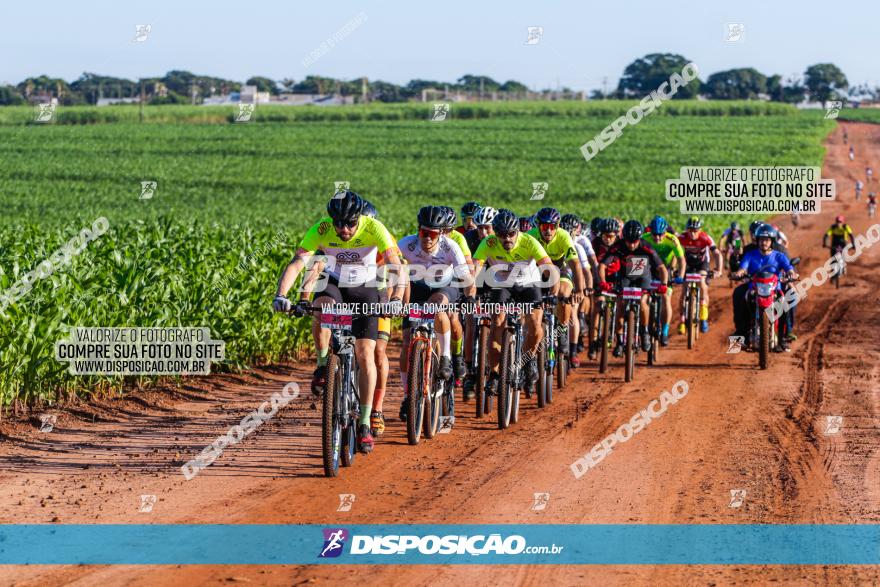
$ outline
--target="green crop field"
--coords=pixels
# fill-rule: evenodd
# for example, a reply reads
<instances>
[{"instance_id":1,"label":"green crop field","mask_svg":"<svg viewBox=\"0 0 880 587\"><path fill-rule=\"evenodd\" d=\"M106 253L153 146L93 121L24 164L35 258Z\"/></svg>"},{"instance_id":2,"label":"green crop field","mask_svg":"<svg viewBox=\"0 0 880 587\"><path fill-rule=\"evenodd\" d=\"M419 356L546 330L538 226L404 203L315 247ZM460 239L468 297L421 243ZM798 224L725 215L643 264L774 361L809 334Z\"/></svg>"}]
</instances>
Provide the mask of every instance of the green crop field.
<instances>
[{"instance_id":1,"label":"green crop field","mask_svg":"<svg viewBox=\"0 0 880 587\"><path fill-rule=\"evenodd\" d=\"M32 109L0 108L0 204L0 290L5 290L98 217L106 217L111 228L56 273L38 282L0 318L0 403L54 399L66 391L118 388L119 380L71 377L53 357L53 345L67 326L210 326L214 338L224 339L232 367L280 358L307 340L306 325L272 314L271 302L277 277L305 229L320 217L336 181L342 180L377 205L381 218L398 238L413 229L417 208L430 202L459 206L469 199L527 214L546 204L583 216L608 215L646 219L663 212L680 225L675 205L663 200L664 182L686 165L822 165L822 140L837 124L775 103L673 103L636 125L588 163L578 149L631 104L611 102L453 105L450 120L430 123L430 104L323 108L259 108L251 123L231 123L231 109L196 107L149 107L139 124L137 107L59 109L57 124L32 124ZM532 181L550 182L543 202L529 201ZM158 182L153 198L141 199L141 181ZM733 217L708 217L710 230L716 231ZM277 246L267 246L281 230ZM248 270L234 271L243 260Z\"/></svg>"}]
</instances>

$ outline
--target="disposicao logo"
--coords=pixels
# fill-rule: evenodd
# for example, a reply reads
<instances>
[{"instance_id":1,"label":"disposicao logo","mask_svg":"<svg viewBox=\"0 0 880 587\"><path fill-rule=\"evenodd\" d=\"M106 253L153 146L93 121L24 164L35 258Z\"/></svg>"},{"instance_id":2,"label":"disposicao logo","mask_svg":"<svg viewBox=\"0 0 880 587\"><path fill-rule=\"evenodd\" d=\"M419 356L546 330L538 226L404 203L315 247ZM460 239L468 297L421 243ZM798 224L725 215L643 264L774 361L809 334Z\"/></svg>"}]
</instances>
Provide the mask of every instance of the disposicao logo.
<instances>
[{"instance_id":1,"label":"disposicao logo","mask_svg":"<svg viewBox=\"0 0 880 587\"><path fill-rule=\"evenodd\" d=\"M319 558L326 558L337 557L342 554L344 545L349 535L347 530L342 528L326 528L322 530L324 537L324 541L322 550L319 555Z\"/></svg>"}]
</instances>

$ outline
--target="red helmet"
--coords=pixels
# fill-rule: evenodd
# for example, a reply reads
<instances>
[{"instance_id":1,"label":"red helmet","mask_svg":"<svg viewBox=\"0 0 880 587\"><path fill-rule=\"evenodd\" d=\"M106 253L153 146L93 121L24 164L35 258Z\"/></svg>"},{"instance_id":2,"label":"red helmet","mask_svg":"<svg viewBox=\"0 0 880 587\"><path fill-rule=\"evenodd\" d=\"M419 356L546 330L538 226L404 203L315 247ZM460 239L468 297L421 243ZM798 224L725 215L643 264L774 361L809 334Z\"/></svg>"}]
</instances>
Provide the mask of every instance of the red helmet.
<instances>
[{"instance_id":1,"label":"red helmet","mask_svg":"<svg viewBox=\"0 0 880 587\"><path fill-rule=\"evenodd\" d=\"M842 223L846 222L843 215L839 215L835 217L835 222Z\"/></svg>"}]
</instances>

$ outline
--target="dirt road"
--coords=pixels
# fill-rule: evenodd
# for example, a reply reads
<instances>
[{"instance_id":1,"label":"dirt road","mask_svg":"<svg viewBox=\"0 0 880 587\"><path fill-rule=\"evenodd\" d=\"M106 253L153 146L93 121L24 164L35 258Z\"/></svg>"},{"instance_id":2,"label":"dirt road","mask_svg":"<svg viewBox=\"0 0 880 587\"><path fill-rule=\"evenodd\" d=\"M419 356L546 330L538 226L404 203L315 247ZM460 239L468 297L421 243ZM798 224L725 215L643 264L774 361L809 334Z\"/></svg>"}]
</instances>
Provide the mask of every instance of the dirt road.
<instances>
[{"instance_id":1,"label":"dirt road","mask_svg":"<svg viewBox=\"0 0 880 587\"><path fill-rule=\"evenodd\" d=\"M712 287L712 329L691 352L677 334L658 367L647 369L641 356L634 383L624 384L620 360L603 376L587 361L547 410L526 401L519 424L501 433L491 419L475 420L470 403L452 433L413 447L406 445L405 428L393 418L376 451L333 480L322 477L318 413L307 390L309 367L263 369L244 377L215 377L186 385L172 394L152 392L62 414L52 432L42 434L31 424L4 424L0 458L0 520L4 523L415 523L880 523L880 311L880 248L869 248L850 268L841 289L829 284L814 290L798 309L798 335L791 353L773 355L770 370L758 371L756 354L727 354L731 326L730 289L723 278ZM19 585L208 585L237 582L265 585L332 584L369 575L370 584L409 585L744 584L857 584L880 583L879 567L755 566L435 566L220 567L3 567L0 583ZM839 198L817 217L803 217L799 229L782 222L804 275L825 261L820 235L836 213L845 213L857 234L869 227L864 200L855 203L852 186L868 162L880 168L880 126L848 124L850 141L862 156L849 162L839 127L829 138L823 176L837 179ZM291 380L299 382L305 393L190 482L183 479L178 467ZM679 379L688 382L689 394L580 479L574 478L569 465ZM351 512L337 512L340 492L357 495ZM386 412L394 417L401 394L399 384L390 390ZM532 512L534 493L550 493L547 509ZM140 512L142 495L157 496L151 512ZM746 490L740 507L731 507L731 490ZM841 416L839 432L828 434L828 416Z\"/></svg>"}]
</instances>

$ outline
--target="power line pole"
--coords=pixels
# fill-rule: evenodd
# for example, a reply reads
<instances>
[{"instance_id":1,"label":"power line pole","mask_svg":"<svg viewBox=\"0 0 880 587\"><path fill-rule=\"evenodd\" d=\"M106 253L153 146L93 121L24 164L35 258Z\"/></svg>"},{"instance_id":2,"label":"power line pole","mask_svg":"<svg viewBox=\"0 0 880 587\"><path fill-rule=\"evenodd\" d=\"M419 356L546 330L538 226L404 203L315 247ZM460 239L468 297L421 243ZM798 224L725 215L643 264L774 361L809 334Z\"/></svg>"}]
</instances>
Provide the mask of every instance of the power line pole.
<instances>
[{"instance_id":1,"label":"power line pole","mask_svg":"<svg viewBox=\"0 0 880 587\"><path fill-rule=\"evenodd\" d=\"M607 76L603 78L603 100L607 99L607 80L608 80Z\"/></svg>"}]
</instances>

